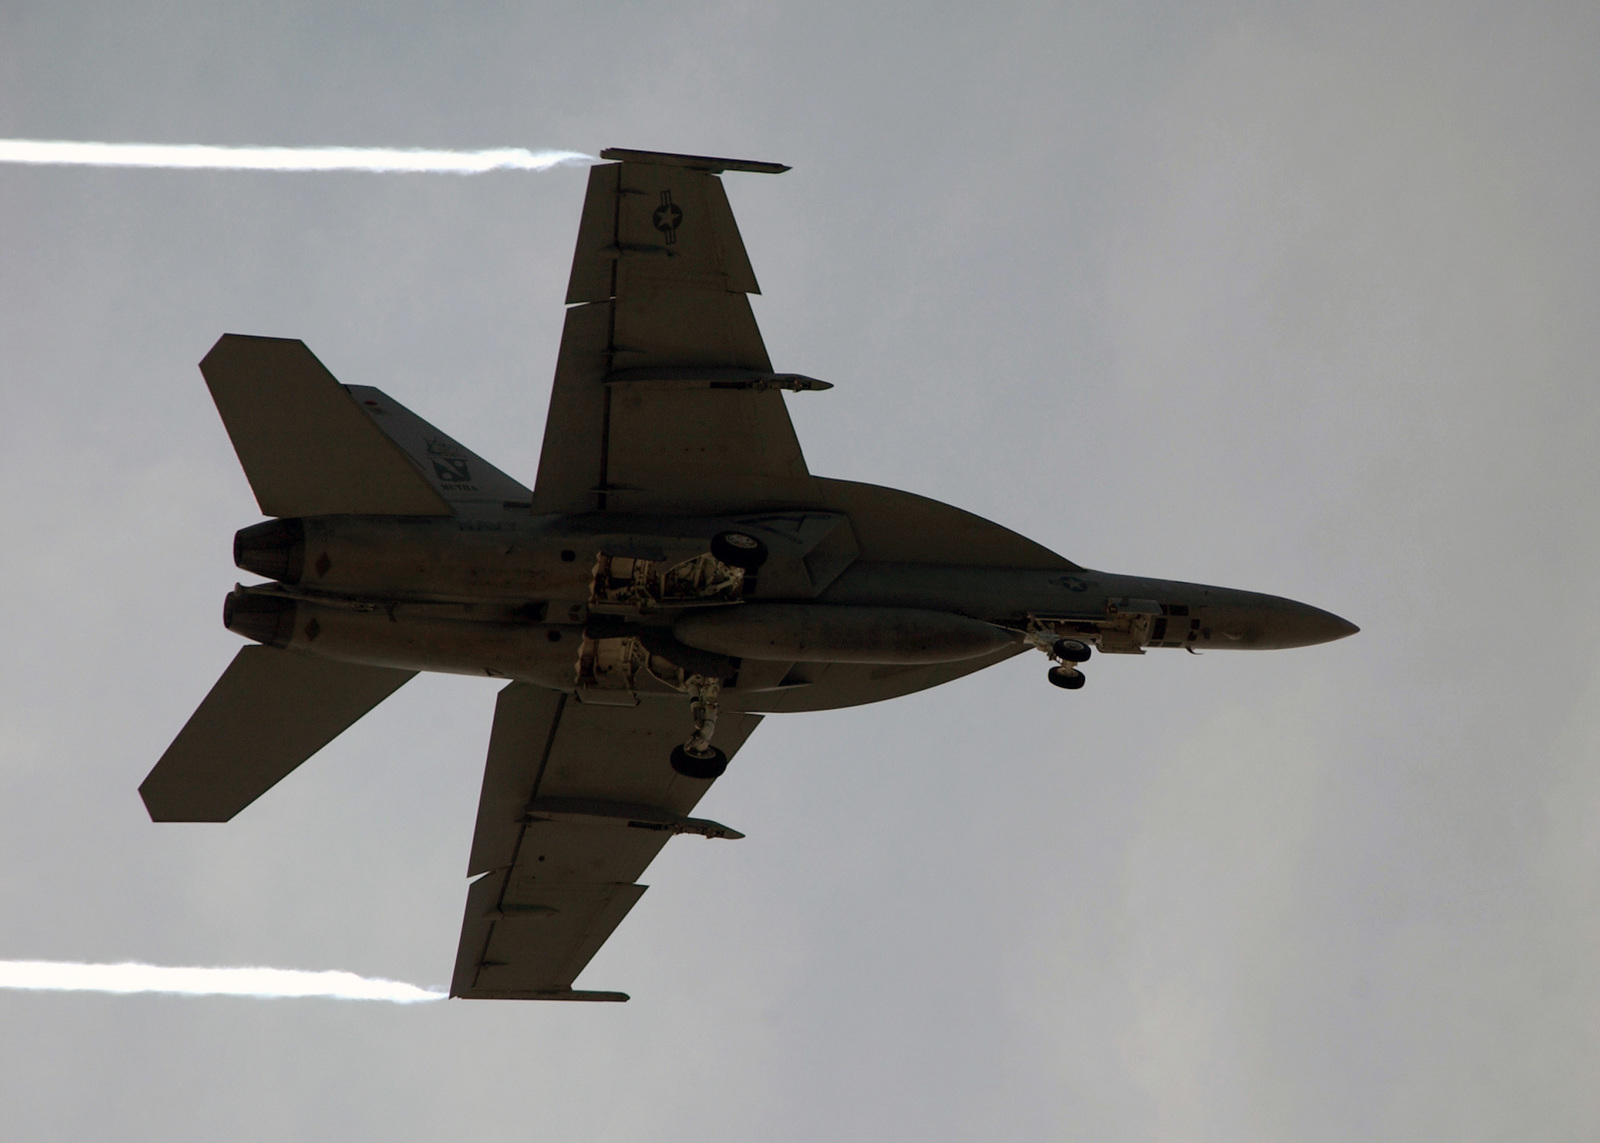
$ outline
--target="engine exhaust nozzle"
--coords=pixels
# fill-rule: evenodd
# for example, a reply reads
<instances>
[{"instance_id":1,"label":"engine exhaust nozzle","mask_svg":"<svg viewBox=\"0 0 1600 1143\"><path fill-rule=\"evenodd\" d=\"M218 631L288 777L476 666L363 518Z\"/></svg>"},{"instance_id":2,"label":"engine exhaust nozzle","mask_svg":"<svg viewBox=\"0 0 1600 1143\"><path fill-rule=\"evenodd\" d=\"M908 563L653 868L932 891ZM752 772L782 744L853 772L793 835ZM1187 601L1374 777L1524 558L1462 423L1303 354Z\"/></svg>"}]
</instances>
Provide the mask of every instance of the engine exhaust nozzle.
<instances>
[{"instance_id":1,"label":"engine exhaust nozzle","mask_svg":"<svg viewBox=\"0 0 1600 1143\"><path fill-rule=\"evenodd\" d=\"M228 594L224 604L224 624L227 629L256 642L275 647L286 647L294 635L297 605L295 599L235 591Z\"/></svg>"},{"instance_id":2,"label":"engine exhaust nozzle","mask_svg":"<svg viewBox=\"0 0 1600 1143\"><path fill-rule=\"evenodd\" d=\"M234 537L234 558L236 567L286 584L299 584L303 571L305 547L305 530L303 521L291 518L272 520L240 530Z\"/></svg>"}]
</instances>

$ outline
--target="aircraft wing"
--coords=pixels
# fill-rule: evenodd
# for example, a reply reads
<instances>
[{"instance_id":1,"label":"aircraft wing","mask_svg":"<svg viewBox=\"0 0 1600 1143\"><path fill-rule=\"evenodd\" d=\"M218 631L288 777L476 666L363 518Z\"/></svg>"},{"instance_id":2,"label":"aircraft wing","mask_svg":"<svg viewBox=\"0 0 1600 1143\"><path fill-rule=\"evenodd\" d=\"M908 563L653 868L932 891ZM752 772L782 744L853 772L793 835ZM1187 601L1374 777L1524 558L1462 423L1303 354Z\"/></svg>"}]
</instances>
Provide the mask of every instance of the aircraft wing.
<instances>
[{"instance_id":1,"label":"aircraft wing","mask_svg":"<svg viewBox=\"0 0 1600 1143\"><path fill-rule=\"evenodd\" d=\"M686 740L692 725L687 703L646 699L632 707L586 705L562 693L516 681L502 690L498 699L468 873L482 876L470 885L451 993L452 997L506 999L627 1000L623 993L573 991L573 981L647 888L634 882L667 841L678 833L734 838L742 836L723 826L688 816L711 783L678 775L668 763L672 748ZM717 743L731 758L761 719L755 715L724 713L717 725Z\"/></svg>"},{"instance_id":2,"label":"aircraft wing","mask_svg":"<svg viewBox=\"0 0 1600 1143\"><path fill-rule=\"evenodd\" d=\"M569 285L567 310L534 497L535 512L711 512L725 507L790 506L819 504L821 493L808 473L781 391L827 387L808 378L774 373L747 296L760 292L720 179L725 169L778 173L782 165L610 149L601 156L622 161L591 168Z\"/></svg>"}]
</instances>

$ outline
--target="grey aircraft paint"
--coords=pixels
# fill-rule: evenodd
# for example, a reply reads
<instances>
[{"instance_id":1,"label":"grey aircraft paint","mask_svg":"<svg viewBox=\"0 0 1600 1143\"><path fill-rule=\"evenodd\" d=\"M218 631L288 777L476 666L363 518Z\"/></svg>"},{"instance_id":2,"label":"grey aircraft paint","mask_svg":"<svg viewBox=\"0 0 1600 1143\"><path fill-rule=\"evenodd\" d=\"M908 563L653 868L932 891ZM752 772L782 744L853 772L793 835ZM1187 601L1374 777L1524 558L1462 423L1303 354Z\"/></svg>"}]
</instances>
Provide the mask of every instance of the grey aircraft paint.
<instances>
[{"instance_id":1,"label":"grey aircraft paint","mask_svg":"<svg viewBox=\"0 0 1600 1143\"><path fill-rule=\"evenodd\" d=\"M591 172L568 295L569 308L536 486L530 490L375 388L340 386L300 341L224 335L200 367L267 521L235 536L235 563L266 582L238 586L225 598L224 624L258 645L242 652L140 788L156 820L228 820L420 670L507 678L497 711L473 848L474 874L451 993L468 997L619 1000L624 994L573 990L573 980L644 890L633 882L671 835L738 838L737 831L686 816L765 712L839 708L915 693L1035 648L1053 660L1046 677L1060 689L1080 690L1091 653L1280 649L1328 642L1358 630L1331 613L1273 595L1088 570L993 522L908 492L812 476L790 423L782 392L821 392L825 382L772 370L746 297L758 289L718 175L727 170L780 173L778 165L619 150Z\"/></svg>"}]
</instances>

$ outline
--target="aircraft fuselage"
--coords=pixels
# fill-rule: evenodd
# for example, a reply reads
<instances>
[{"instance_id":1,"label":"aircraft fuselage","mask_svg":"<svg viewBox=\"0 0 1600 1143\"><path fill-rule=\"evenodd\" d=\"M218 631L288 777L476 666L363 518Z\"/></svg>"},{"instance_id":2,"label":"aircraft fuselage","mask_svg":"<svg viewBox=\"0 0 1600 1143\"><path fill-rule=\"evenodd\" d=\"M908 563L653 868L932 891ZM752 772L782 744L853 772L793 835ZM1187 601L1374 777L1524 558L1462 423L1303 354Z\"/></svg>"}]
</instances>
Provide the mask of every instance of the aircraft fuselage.
<instances>
[{"instance_id":1,"label":"aircraft fuselage","mask_svg":"<svg viewBox=\"0 0 1600 1143\"><path fill-rule=\"evenodd\" d=\"M858 552L817 559L835 517L762 513L712 517L542 516L512 502L501 508L447 517L332 516L274 520L239 532L234 553L239 566L274 580L229 594L225 619L231 630L267 645L367 665L520 679L602 702L636 701L639 693L677 694L689 675L718 679L731 710L787 710L852 705L922 689L1059 638L1077 639L1106 653L1141 653L1153 647L1205 650L1274 649L1322 643L1354 632L1354 626L1328 612L1286 599L1247 591L1094 571L873 560ZM747 534L764 550L758 568L726 565L713 554L714 537Z\"/></svg>"}]
</instances>

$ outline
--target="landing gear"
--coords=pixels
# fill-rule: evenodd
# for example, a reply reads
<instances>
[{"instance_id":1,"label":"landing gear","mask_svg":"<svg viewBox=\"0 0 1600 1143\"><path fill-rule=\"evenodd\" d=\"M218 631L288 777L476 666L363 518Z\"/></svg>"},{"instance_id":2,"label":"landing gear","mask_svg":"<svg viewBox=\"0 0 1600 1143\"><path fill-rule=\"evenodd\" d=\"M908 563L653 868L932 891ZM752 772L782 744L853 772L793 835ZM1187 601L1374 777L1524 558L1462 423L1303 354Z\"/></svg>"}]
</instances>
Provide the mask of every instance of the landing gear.
<instances>
[{"instance_id":1,"label":"landing gear","mask_svg":"<svg viewBox=\"0 0 1600 1143\"><path fill-rule=\"evenodd\" d=\"M710 548L712 555L723 564L753 573L764 564L768 557L768 549L764 542L756 536L740 531L727 531L718 534L711 539Z\"/></svg>"},{"instance_id":2,"label":"landing gear","mask_svg":"<svg viewBox=\"0 0 1600 1143\"><path fill-rule=\"evenodd\" d=\"M1086 684L1086 676L1074 667L1062 664L1050 668L1047 673L1047 678L1050 683L1061 688L1071 690L1081 689Z\"/></svg>"},{"instance_id":3,"label":"landing gear","mask_svg":"<svg viewBox=\"0 0 1600 1143\"><path fill-rule=\"evenodd\" d=\"M1092 649L1089 644L1080 640L1067 638L1060 638L1053 643L1050 653L1053 658L1066 663L1082 663L1088 661L1092 654Z\"/></svg>"},{"instance_id":4,"label":"landing gear","mask_svg":"<svg viewBox=\"0 0 1600 1143\"><path fill-rule=\"evenodd\" d=\"M726 771L728 761L725 752L711 745L719 708L721 681L693 674L685 680L685 688L691 696L691 713L694 720L694 731L686 743L674 749L670 761L673 769L684 776L704 780L713 780Z\"/></svg>"},{"instance_id":5,"label":"landing gear","mask_svg":"<svg viewBox=\"0 0 1600 1143\"><path fill-rule=\"evenodd\" d=\"M705 757L690 754L686 746L677 746L671 754L671 766L678 773L687 777L704 780L712 780L722 775L727 767L728 761L725 753L717 747L707 745Z\"/></svg>"},{"instance_id":6,"label":"landing gear","mask_svg":"<svg viewBox=\"0 0 1600 1143\"><path fill-rule=\"evenodd\" d=\"M1093 651L1092 645L1087 640L1060 636L1047 624L1031 619L1025 638L1029 644L1045 653L1056 664L1047 671L1047 679L1052 685L1069 690L1080 690L1086 684L1086 677L1077 667L1091 658Z\"/></svg>"}]
</instances>

